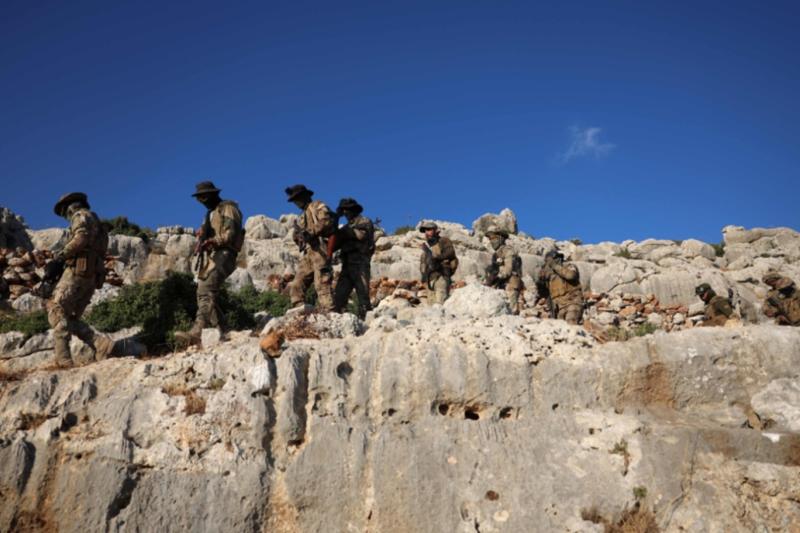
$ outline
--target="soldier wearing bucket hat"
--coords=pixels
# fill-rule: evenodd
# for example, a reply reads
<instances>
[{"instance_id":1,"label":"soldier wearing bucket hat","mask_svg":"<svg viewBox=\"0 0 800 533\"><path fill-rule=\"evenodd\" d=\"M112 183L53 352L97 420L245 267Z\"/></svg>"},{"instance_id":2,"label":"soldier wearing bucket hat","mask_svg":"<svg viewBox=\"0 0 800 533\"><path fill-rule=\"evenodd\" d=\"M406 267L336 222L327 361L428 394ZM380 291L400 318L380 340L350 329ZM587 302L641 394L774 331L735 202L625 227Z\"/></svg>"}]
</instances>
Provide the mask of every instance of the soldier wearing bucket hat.
<instances>
[{"instance_id":1,"label":"soldier wearing bucket hat","mask_svg":"<svg viewBox=\"0 0 800 533\"><path fill-rule=\"evenodd\" d=\"M452 241L448 237L441 236L437 223L430 221L423 221L419 226L419 231L425 235L425 242L420 245L423 252L420 258L420 267L421 277L426 289L426 299L429 304L436 303L442 304L449 297L452 278L459 264Z\"/></svg>"},{"instance_id":2,"label":"soldier wearing bucket hat","mask_svg":"<svg viewBox=\"0 0 800 533\"><path fill-rule=\"evenodd\" d=\"M295 204L302 212L295 223L293 238L301 253L301 258L294 278L288 287L293 308L304 304L306 289L313 283L317 296L317 306L320 311L327 312L334 309L332 290L333 271L331 261L335 240L334 233L337 228L337 220L334 214L325 203L313 199L313 191L300 184L285 188L287 200Z\"/></svg>"},{"instance_id":3,"label":"soldier wearing bucket hat","mask_svg":"<svg viewBox=\"0 0 800 533\"><path fill-rule=\"evenodd\" d=\"M226 326L223 313L219 305L219 293L225 281L235 269L237 257L243 246L245 233L242 224L243 216L236 202L221 199L220 194L221 190L210 181L204 181L196 184L196 191L191 195L207 209L202 226L197 233L197 244L195 249L198 284L197 293L197 314L192 328L186 332L177 332L175 336L177 341L186 344L200 344L202 330L207 327L218 328L224 332Z\"/></svg>"},{"instance_id":4,"label":"soldier wearing bucket hat","mask_svg":"<svg viewBox=\"0 0 800 533\"><path fill-rule=\"evenodd\" d=\"M490 263L487 268L485 282L487 286L505 290L512 314L520 314L520 292L522 287L521 272L521 260L519 256L507 243L508 233L505 229L490 225L486 233L494 252Z\"/></svg>"},{"instance_id":5,"label":"soldier wearing bucket hat","mask_svg":"<svg viewBox=\"0 0 800 533\"><path fill-rule=\"evenodd\" d=\"M105 257L108 245L108 235L96 214L90 210L87 195L81 191L63 195L54 205L54 212L69 221L68 238L66 245L55 254L56 261L63 261L64 270L53 291L52 297L47 304L48 321L54 332L56 364L62 368L73 364L70 348L70 336L75 335L93 349L97 360L103 360L110 354L114 343L106 336L98 334L80 319L97 287L101 287L105 279Z\"/></svg>"},{"instance_id":6,"label":"soldier wearing bucket hat","mask_svg":"<svg viewBox=\"0 0 800 533\"><path fill-rule=\"evenodd\" d=\"M714 326L724 326L728 319L732 318L734 314L733 308L730 302L725 298L716 294L716 293L708 283L702 283L695 288L696 295L705 303L704 316L701 326L711 327Z\"/></svg>"},{"instance_id":7,"label":"soldier wearing bucket hat","mask_svg":"<svg viewBox=\"0 0 800 533\"><path fill-rule=\"evenodd\" d=\"M800 326L800 293L797 289L794 282L789 278L781 275L776 272L768 272L761 280L770 287L762 308L766 316L775 319L776 323L783 325Z\"/></svg>"},{"instance_id":8,"label":"soldier wearing bucket hat","mask_svg":"<svg viewBox=\"0 0 800 533\"><path fill-rule=\"evenodd\" d=\"M374 225L370 219L362 215L363 208L354 198L342 198L337 208L336 216L346 216L348 222L336 231L336 247L341 250L342 268L334 292L335 311L342 312L345 308L351 293L355 290L358 303L358 316L363 319L371 308L370 295L370 262L375 250L375 236Z\"/></svg>"}]
</instances>

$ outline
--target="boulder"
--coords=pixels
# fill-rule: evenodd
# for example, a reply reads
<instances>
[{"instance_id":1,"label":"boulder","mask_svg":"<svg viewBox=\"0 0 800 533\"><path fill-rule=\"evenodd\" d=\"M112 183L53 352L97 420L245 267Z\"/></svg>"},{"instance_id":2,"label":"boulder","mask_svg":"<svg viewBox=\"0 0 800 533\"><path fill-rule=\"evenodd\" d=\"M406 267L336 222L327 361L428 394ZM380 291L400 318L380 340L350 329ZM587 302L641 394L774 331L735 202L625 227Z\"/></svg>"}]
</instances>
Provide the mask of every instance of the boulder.
<instances>
[{"instance_id":1,"label":"boulder","mask_svg":"<svg viewBox=\"0 0 800 533\"><path fill-rule=\"evenodd\" d=\"M510 234L516 234L518 230L517 220L516 216L512 210L505 208L498 214L487 213L475 220L472 224L472 229L474 234L479 237L483 237L486 233L489 227L493 226L506 231Z\"/></svg>"},{"instance_id":2,"label":"boulder","mask_svg":"<svg viewBox=\"0 0 800 533\"><path fill-rule=\"evenodd\" d=\"M458 317L488 318L509 314L509 308L504 291L498 290L478 284L469 284L464 287L454 291L444 303L445 311Z\"/></svg>"}]
</instances>

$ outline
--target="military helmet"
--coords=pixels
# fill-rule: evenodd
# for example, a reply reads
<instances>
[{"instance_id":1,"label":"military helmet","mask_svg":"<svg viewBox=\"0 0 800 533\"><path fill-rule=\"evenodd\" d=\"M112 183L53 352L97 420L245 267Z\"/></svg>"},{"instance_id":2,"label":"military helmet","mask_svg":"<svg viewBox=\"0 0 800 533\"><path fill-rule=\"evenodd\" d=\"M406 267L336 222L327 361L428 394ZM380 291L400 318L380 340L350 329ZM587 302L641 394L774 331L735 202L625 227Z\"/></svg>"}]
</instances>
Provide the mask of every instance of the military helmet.
<instances>
[{"instance_id":1,"label":"military helmet","mask_svg":"<svg viewBox=\"0 0 800 533\"><path fill-rule=\"evenodd\" d=\"M347 197L348 198L342 198L340 201L336 211L339 214L346 212L346 211L356 213L354 214L359 214L363 212L363 208L355 199Z\"/></svg>"},{"instance_id":2,"label":"military helmet","mask_svg":"<svg viewBox=\"0 0 800 533\"><path fill-rule=\"evenodd\" d=\"M491 225L485 232L486 236L490 237L494 235L502 236L503 238L507 238L509 234L505 228L499 227L495 225Z\"/></svg>"},{"instance_id":3,"label":"military helmet","mask_svg":"<svg viewBox=\"0 0 800 533\"><path fill-rule=\"evenodd\" d=\"M206 195L217 194L222 190L218 188L210 181L204 181L196 184L196 192L192 194L193 197L197 197Z\"/></svg>"},{"instance_id":4,"label":"military helmet","mask_svg":"<svg viewBox=\"0 0 800 533\"><path fill-rule=\"evenodd\" d=\"M564 260L564 256L559 250L555 249L550 251L545 255L545 259L555 259L563 261Z\"/></svg>"},{"instance_id":5,"label":"military helmet","mask_svg":"<svg viewBox=\"0 0 800 533\"><path fill-rule=\"evenodd\" d=\"M439 230L438 226L435 222L426 220L421 223L419 227L419 231L424 233L426 231L430 229L431 230Z\"/></svg>"},{"instance_id":6,"label":"military helmet","mask_svg":"<svg viewBox=\"0 0 800 533\"><path fill-rule=\"evenodd\" d=\"M313 191L307 188L301 184L286 187L285 192L288 197L288 201L292 202L304 195L306 195L309 197L313 196Z\"/></svg>"},{"instance_id":7,"label":"military helmet","mask_svg":"<svg viewBox=\"0 0 800 533\"><path fill-rule=\"evenodd\" d=\"M702 283L695 288L695 295L700 296L712 290L711 286L707 283Z\"/></svg>"},{"instance_id":8,"label":"military helmet","mask_svg":"<svg viewBox=\"0 0 800 533\"><path fill-rule=\"evenodd\" d=\"M66 214L66 209L72 204L78 202L82 203L88 207L88 199L86 194L82 192L74 192L63 195L54 206L54 213L63 218Z\"/></svg>"}]
</instances>

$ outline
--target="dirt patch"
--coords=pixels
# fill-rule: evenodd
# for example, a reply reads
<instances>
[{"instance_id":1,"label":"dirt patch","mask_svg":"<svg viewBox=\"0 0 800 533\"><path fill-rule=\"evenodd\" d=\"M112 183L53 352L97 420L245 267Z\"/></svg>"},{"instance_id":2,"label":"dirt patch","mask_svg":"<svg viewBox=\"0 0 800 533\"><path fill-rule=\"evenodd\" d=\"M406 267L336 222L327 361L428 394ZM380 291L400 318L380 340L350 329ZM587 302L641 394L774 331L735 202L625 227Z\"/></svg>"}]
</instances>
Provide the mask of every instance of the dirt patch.
<instances>
[{"instance_id":1,"label":"dirt patch","mask_svg":"<svg viewBox=\"0 0 800 533\"><path fill-rule=\"evenodd\" d=\"M170 396L183 396L185 401L184 412L188 417L195 414L205 414L206 402L202 396L198 395L195 389L187 387L185 384L168 384L162 387L162 392Z\"/></svg>"},{"instance_id":2,"label":"dirt patch","mask_svg":"<svg viewBox=\"0 0 800 533\"><path fill-rule=\"evenodd\" d=\"M618 396L618 405L659 405L674 408L675 404L673 379L668 368L662 362L653 362L644 367L631 372L627 377L624 385Z\"/></svg>"}]
</instances>

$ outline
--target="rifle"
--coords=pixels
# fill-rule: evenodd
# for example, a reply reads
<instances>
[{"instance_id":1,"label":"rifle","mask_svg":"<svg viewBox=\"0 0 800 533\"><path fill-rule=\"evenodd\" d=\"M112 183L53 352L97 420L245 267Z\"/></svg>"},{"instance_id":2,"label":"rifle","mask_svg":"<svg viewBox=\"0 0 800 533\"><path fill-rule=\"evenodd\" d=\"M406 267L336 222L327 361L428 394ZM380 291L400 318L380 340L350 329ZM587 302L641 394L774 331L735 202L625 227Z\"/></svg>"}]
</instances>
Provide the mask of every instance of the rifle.
<instances>
[{"instance_id":1,"label":"rifle","mask_svg":"<svg viewBox=\"0 0 800 533\"><path fill-rule=\"evenodd\" d=\"M44 268L44 275L40 284L32 291L34 295L38 296L44 299L50 298L66 267L66 263L64 259L53 259L46 264Z\"/></svg>"},{"instance_id":2,"label":"rifle","mask_svg":"<svg viewBox=\"0 0 800 533\"><path fill-rule=\"evenodd\" d=\"M496 256L493 255L492 260L490 264L487 269L486 274L485 285L490 286L490 287L495 286L498 280L499 272L499 266L496 261Z\"/></svg>"},{"instance_id":3,"label":"rifle","mask_svg":"<svg viewBox=\"0 0 800 533\"><path fill-rule=\"evenodd\" d=\"M542 269L536 282L537 293L540 298L546 298L547 305L550 318L556 318L554 306L548 284L547 276L543 275L549 270L552 275L554 273L547 262Z\"/></svg>"},{"instance_id":4,"label":"rifle","mask_svg":"<svg viewBox=\"0 0 800 533\"><path fill-rule=\"evenodd\" d=\"M207 253L205 245L207 238L210 233L210 209L206 214L203 224L197 234L197 241L192 255L198 257L195 261L195 271L199 273L204 269L207 257L206 258Z\"/></svg>"},{"instance_id":5,"label":"rifle","mask_svg":"<svg viewBox=\"0 0 800 533\"><path fill-rule=\"evenodd\" d=\"M311 239L311 235L305 230L301 228L298 222L298 219L295 219L293 223L293 239L295 243L298 247L301 253L305 251Z\"/></svg>"}]
</instances>

